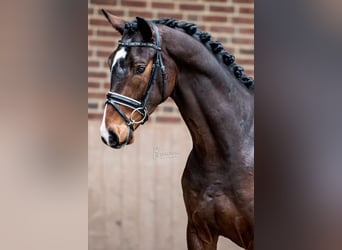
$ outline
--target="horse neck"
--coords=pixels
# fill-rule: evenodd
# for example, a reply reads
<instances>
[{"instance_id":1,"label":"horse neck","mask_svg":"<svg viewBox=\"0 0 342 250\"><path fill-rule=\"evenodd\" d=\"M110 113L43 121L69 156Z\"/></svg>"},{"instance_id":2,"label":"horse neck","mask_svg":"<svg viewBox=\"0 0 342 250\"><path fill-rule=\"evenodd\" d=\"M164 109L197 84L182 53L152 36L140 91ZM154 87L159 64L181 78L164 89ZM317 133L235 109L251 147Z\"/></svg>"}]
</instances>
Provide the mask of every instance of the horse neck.
<instances>
[{"instance_id":1,"label":"horse neck","mask_svg":"<svg viewBox=\"0 0 342 250\"><path fill-rule=\"evenodd\" d=\"M186 34L178 31L172 30L165 37L164 43L168 43L167 39L171 39L171 46L166 48L169 54L177 66L177 82L172 96L191 134L193 142L193 151L199 157L209 161L212 159L216 161L220 158L225 160L230 159L235 156L239 158L247 146L252 144L254 123L253 114L254 113L253 96L237 80L237 79L228 72L201 43ZM174 41L182 41L180 46L175 46Z\"/></svg>"}]
</instances>

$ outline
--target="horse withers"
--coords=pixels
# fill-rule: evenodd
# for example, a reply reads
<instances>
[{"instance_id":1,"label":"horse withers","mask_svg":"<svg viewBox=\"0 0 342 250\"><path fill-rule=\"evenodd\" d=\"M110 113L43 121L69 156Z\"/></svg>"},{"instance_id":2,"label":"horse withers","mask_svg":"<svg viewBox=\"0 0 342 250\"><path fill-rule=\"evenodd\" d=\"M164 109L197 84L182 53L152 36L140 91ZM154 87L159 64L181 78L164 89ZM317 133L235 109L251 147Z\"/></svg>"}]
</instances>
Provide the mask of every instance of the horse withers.
<instances>
[{"instance_id":1,"label":"horse withers","mask_svg":"<svg viewBox=\"0 0 342 250\"><path fill-rule=\"evenodd\" d=\"M122 36L116 49L109 58L109 67L111 71L111 86L107 96L101 128L101 137L104 143L113 148L120 148L134 142L134 131L141 125L145 123L155 108L169 97L174 100L191 134L193 146L187 161L182 178L183 195L188 217L187 234L188 250L216 250L219 236L227 237L244 249L253 249L254 229L254 81L245 75L242 68L234 62L234 56L226 51L220 43L212 40L210 34L200 31L194 24L168 19L164 19L148 21L138 17L133 22L127 22L107 12L102 11L109 22Z\"/></svg>"}]
</instances>

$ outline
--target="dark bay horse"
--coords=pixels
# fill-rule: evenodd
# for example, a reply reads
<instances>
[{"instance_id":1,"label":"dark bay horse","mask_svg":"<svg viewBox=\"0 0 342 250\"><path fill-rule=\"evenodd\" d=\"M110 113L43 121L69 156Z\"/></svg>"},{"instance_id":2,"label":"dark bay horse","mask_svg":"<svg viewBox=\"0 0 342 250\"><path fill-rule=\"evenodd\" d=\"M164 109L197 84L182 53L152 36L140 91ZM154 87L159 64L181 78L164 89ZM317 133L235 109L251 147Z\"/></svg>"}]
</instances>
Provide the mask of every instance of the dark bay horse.
<instances>
[{"instance_id":1,"label":"dark bay horse","mask_svg":"<svg viewBox=\"0 0 342 250\"><path fill-rule=\"evenodd\" d=\"M220 235L228 238L244 249L253 249L254 229L254 81L245 75L242 68L234 62L234 56L225 51L220 43L212 40L209 34L201 31L193 24L167 19L149 21L139 18L132 22L127 22L104 11L103 12L110 23L122 36L117 48L109 58L109 65L111 72L111 85L107 98L101 129L102 142L115 149L134 142L134 130L146 121L157 106L169 97L174 100L192 136L193 148L188 158L182 178L183 194L188 217L187 234L188 250L213 250L217 248L217 242Z\"/></svg>"}]
</instances>

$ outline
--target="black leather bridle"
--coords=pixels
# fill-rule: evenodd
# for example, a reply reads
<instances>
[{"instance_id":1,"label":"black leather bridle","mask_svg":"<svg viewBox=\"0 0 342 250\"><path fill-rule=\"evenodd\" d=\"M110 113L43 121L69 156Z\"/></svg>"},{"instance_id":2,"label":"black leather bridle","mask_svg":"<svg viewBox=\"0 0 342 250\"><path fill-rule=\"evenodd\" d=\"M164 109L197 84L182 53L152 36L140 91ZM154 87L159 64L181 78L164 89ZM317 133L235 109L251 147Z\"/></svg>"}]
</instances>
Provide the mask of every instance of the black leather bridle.
<instances>
[{"instance_id":1,"label":"black leather bridle","mask_svg":"<svg viewBox=\"0 0 342 250\"><path fill-rule=\"evenodd\" d=\"M144 124L148 119L149 113L146 106L155 83L157 69L161 70L162 80L162 100L164 100L165 90L165 84L166 72L161 53L160 41L160 37L159 32L157 27L154 23L150 23L155 33L155 43L143 42L124 42L120 41L118 42L119 46L128 47L145 47L152 48L156 50L156 55L154 56L152 69L150 78L146 92L141 101L113 92L108 92L107 97L106 104L110 104L120 115L123 118L130 129L130 133L135 129L133 124ZM132 111L129 118L122 110L118 104L125 106L133 110ZM134 120L133 116L136 112L141 113L142 119L138 121ZM129 138L126 139L129 140Z\"/></svg>"}]
</instances>

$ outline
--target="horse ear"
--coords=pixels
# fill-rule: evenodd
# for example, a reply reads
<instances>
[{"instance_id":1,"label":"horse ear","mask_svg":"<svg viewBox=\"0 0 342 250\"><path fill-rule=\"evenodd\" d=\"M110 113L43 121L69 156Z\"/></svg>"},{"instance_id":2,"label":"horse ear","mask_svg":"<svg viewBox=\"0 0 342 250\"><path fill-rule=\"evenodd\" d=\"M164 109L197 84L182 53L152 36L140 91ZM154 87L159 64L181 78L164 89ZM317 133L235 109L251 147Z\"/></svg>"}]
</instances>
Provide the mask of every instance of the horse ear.
<instances>
[{"instance_id":1,"label":"horse ear","mask_svg":"<svg viewBox=\"0 0 342 250\"><path fill-rule=\"evenodd\" d=\"M150 26L146 20L142 18L138 17L136 17L137 21L137 27L142 36L144 41L147 42L151 42L152 40L152 31Z\"/></svg>"},{"instance_id":2,"label":"horse ear","mask_svg":"<svg viewBox=\"0 0 342 250\"><path fill-rule=\"evenodd\" d=\"M104 15L113 27L122 35L123 33L126 21L118 17L113 15L107 11L103 9L102 10L102 11Z\"/></svg>"}]
</instances>

